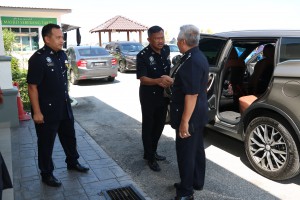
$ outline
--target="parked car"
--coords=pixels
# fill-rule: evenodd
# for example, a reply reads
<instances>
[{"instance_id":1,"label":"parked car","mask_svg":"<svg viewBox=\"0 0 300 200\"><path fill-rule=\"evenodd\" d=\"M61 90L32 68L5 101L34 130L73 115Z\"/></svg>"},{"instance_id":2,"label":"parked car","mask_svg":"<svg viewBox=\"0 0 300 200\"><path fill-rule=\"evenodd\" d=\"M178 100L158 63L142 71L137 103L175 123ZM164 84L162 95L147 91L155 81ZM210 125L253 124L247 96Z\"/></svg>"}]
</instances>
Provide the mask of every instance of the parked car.
<instances>
[{"instance_id":1,"label":"parked car","mask_svg":"<svg viewBox=\"0 0 300 200\"><path fill-rule=\"evenodd\" d=\"M297 175L300 171L299 152L300 154L300 109L299 105L300 99L300 31L264 31L239 31L218 33L212 35L202 34L199 44L199 47L206 56L210 66L209 82L207 91L208 97L209 121L207 127L214 129L221 133L225 134L243 141L247 157L252 167L260 174L272 180L283 180L291 178ZM240 56L244 60L256 49L262 45L273 44L275 48L274 60L271 79L262 81L268 81L267 88L259 95L252 95L256 100L242 113L238 110L234 109L234 105L233 97L229 95L224 95L228 88L224 87L226 79L225 67L229 56L230 51L234 48L244 49ZM255 69L260 52L252 55L246 63L246 68L243 86L246 86L249 79ZM245 90L245 96L252 94Z\"/></svg>"},{"instance_id":2,"label":"parked car","mask_svg":"<svg viewBox=\"0 0 300 200\"><path fill-rule=\"evenodd\" d=\"M119 65L119 71L123 73L129 70L136 70L136 56L144 47L143 45L137 42L123 41L120 41L116 42L111 42L106 45L105 49L110 52L113 56L117 58L117 61Z\"/></svg>"},{"instance_id":3,"label":"parked car","mask_svg":"<svg viewBox=\"0 0 300 200\"><path fill-rule=\"evenodd\" d=\"M75 46L67 49L66 53L68 57L69 66L69 70L70 80L73 85L78 84L78 81L82 80L91 79L105 78L112 83L114 81L118 71L118 66L116 58L109 54L104 48L97 46Z\"/></svg>"},{"instance_id":4,"label":"parked car","mask_svg":"<svg viewBox=\"0 0 300 200\"><path fill-rule=\"evenodd\" d=\"M172 62L173 58L174 57L178 55L182 55L181 54L177 45L175 44L167 44L170 48L170 59ZM171 68L173 65L172 63Z\"/></svg>"}]
</instances>

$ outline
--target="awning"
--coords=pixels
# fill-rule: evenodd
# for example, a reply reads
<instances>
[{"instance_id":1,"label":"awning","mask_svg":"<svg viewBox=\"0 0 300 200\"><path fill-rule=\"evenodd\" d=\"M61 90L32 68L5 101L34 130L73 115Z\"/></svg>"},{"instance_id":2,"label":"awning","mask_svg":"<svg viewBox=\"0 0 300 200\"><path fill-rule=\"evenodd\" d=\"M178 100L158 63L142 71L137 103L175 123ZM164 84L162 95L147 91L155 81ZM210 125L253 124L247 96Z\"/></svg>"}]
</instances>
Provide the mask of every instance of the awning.
<instances>
[{"instance_id":1,"label":"awning","mask_svg":"<svg viewBox=\"0 0 300 200\"><path fill-rule=\"evenodd\" d=\"M64 38L65 42L63 46L63 48L67 48L67 32L72 30L76 30L76 36L77 46L80 46L81 40L81 35L79 29L80 27L81 29L81 27L68 24L66 24L62 23L61 26L61 28L64 34Z\"/></svg>"},{"instance_id":2,"label":"awning","mask_svg":"<svg viewBox=\"0 0 300 200\"><path fill-rule=\"evenodd\" d=\"M61 28L63 32L67 32L73 30L81 28L81 27L68 24L61 23Z\"/></svg>"}]
</instances>

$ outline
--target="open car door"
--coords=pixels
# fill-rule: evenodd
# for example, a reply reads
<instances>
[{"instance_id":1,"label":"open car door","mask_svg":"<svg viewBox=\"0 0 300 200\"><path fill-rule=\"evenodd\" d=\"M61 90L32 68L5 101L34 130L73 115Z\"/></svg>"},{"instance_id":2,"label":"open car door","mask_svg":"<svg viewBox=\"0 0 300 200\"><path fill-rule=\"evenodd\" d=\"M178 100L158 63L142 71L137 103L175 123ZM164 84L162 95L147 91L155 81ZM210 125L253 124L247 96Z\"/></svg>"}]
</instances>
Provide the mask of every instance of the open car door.
<instances>
[{"instance_id":1,"label":"open car door","mask_svg":"<svg viewBox=\"0 0 300 200\"><path fill-rule=\"evenodd\" d=\"M199 48L204 54L207 58L209 65L209 76L208 80L207 93L209 115L209 122L214 121L217 111L217 103L218 85L218 81L220 74L220 70L222 63L219 61L224 48L228 40L228 38L222 37L206 34L201 34L201 38L199 42Z\"/></svg>"}]
</instances>

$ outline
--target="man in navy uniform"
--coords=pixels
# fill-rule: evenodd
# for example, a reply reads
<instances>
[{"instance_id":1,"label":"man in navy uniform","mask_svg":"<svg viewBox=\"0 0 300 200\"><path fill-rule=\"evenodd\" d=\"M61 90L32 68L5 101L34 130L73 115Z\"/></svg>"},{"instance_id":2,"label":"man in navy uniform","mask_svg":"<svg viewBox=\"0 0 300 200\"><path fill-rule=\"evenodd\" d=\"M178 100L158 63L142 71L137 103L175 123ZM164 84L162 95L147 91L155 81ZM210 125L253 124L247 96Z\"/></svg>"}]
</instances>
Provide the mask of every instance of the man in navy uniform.
<instances>
[{"instance_id":1,"label":"man in navy uniform","mask_svg":"<svg viewBox=\"0 0 300 200\"><path fill-rule=\"evenodd\" d=\"M157 162L166 159L165 157L157 154L157 150L158 142L164 128L167 110L168 100L163 94L164 88L169 87L172 83L172 79L168 76L170 72L170 51L169 46L165 45L164 30L158 26L153 26L148 29L148 37L149 45L139 52L137 56L137 77L140 81L140 87L139 92L142 114L142 138L144 149L144 157L148 162L149 167L154 171L159 171L161 170Z\"/></svg>"},{"instance_id":2,"label":"man in navy uniform","mask_svg":"<svg viewBox=\"0 0 300 200\"><path fill-rule=\"evenodd\" d=\"M173 184L176 189L176 195L175 200L190 200L194 199L194 190L203 190L205 171L205 154L203 140L203 133L204 127L208 120L207 94L206 96L209 67L206 57L199 49L198 45L200 37L199 29L193 25L185 25L181 27L177 40L177 44L180 50L183 55L180 61L181 65L174 77L174 84L171 86L172 92L170 107L171 125L176 131L176 149L179 171L181 182Z\"/></svg>"},{"instance_id":3,"label":"man in navy uniform","mask_svg":"<svg viewBox=\"0 0 300 200\"><path fill-rule=\"evenodd\" d=\"M59 187L61 183L53 174L54 167L52 159L52 154L55 139L57 132L66 156L66 161L68 170L75 170L81 172L86 172L90 169L82 165L77 161L79 157L76 146L76 141L74 125L74 119L69 98L68 91L67 66L66 68L67 57L62 49L64 41L62 32L59 25L53 24L46 24L42 30L42 36L45 44L44 47L36 51L29 60L28 72L27 77L28 89L31 105L32 115L35 125L38 141L38 160L39 168L41 172L42 180L47 185L55 187Z\"/></svg>"}]
</instances>

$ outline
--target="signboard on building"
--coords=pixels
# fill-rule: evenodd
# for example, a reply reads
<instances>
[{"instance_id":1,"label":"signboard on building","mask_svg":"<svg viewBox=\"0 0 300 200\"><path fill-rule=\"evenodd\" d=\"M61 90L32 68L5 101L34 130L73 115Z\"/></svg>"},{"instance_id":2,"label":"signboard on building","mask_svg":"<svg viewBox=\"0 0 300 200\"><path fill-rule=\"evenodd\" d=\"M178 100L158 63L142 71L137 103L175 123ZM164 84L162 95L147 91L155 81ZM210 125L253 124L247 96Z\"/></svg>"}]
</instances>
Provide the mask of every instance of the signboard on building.
<instances>
[{"instance_id":1,"label":"signboard on building","mask_svg":"<svg viewBox=\"0 0 300 200\"><path fill-rule=\"evenodd\" d=\"M57 24L57 18L46 18L28 17L13 17L1 16L1 21L3 26L43 26L49 23Z\"/></svg>"}]
</instances>

